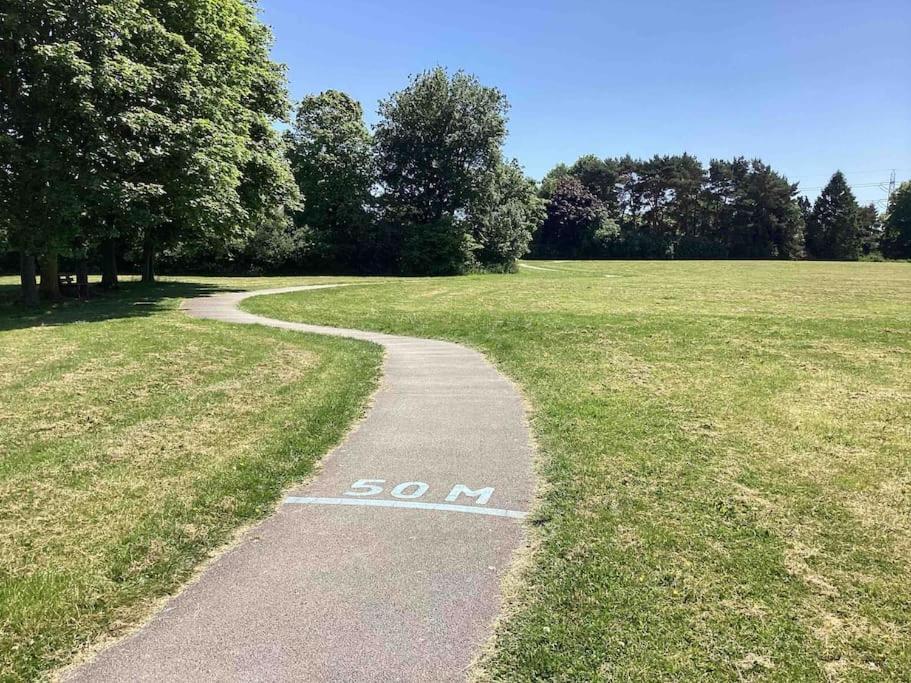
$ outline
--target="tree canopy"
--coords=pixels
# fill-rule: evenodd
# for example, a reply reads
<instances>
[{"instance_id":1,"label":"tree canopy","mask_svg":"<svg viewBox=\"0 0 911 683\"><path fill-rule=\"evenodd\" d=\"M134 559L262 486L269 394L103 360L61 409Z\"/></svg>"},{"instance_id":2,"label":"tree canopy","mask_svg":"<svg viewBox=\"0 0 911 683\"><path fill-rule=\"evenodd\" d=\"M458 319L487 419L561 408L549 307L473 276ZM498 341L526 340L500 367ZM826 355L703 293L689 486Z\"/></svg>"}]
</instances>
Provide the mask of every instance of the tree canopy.
<instances>
[{"instance_id":1,"label":"tree canopy","mask_svg":"<svg viewBox=\"0 0 911 683\"><path fill-rule=\"evenodd\" d=\"M436 68L414 77L409 85L380 103L380 120L375 129L376 158L384 222L390 226L401 269L407 272L462 272L476 262L496 267L507 267L520 255L540 215L539 204L516 166L503 163L502 148L506 133L507 99L498 89L482 85L475 76L458 71L451 75L443 68ZM497 205L496 197L505 198L507 205Z\"/></svg>"},{"instance_id":2,"label":"tree canopy","mask_svg":"<svg viewBox=\"0 0 911 683\"><path fill-rule=\"evenodd\" d=\"M23 255L23 289L30 300L34 275L26 265L36 256L42 263L42 289L50 296L57 295L57 256L64 253L79 258L92 245L119 237L145 249L143 276L152 279L154 250L178 242L218 248L295 201L297 194L280 138L271 124L287 112L283 70L269 59L270 33L256 18L253 6L241 0L168 2L152 0L38 0L14 5L2 15L0 88L4 94L0 108L0 146L5 162L0 168L0 206L11 246Z\"/></svg>"},{"instance_id":3,"label":"tree canopy","mask_svg":"<svg viewBox=\"0 0 911 683\"><path fill-rule=\"evenodd\" d=\"M541 195L549 200L547 217L535 243L535 253L552 257L685 258L798 258L802 253L803 218L797 198L797 187L761 161L738 158L731 161L713 160L706 170L695 157L687 154L676 156L657 156L644 160L627 157L601 160L592 155L583 156L571 166L557 165L541 183Z\"/></svg>"},{"instance_id":4,"label":"tree canopy","mask_svg":"<svg viewBox=\"0 0 911 683\"><path fill-rule=\"evenodd\" d=\"M370 261L371 219L368 208L372 201L371 190L374 180L374 167L371 135L364 122L362 106L345 93L332 90L305 97L298 107L293 126L288 134L288 153L294 175L306 202L295 218L296 224L305 232L304 239L315 260L323 267L347 270L360 270Z\"/></svg>"},{"instance_id":5,"label":"tree canopy","mask_svg":"<svg viewBox=\"0 0 911 683\"><path fill-rule=\"evenodd\" d=\"M890 199L886 214L882 244L883 252L887 257L901 259L911 259L911 180L899 186Z\"/></svg>"},{"instance_id":6,"label":"tree canopy","mask_svg":"<svg viewBox=\"0 0 911 683\"><path fill-rule=\"evenodd\" d=\"M843 174L838 170L832 177L815 202L807 225L806 240L808 253L812 258L835 260L853 260L858 258L861 252L862 239L858 223L858 206Z\"/></svg>"}]
</instances>

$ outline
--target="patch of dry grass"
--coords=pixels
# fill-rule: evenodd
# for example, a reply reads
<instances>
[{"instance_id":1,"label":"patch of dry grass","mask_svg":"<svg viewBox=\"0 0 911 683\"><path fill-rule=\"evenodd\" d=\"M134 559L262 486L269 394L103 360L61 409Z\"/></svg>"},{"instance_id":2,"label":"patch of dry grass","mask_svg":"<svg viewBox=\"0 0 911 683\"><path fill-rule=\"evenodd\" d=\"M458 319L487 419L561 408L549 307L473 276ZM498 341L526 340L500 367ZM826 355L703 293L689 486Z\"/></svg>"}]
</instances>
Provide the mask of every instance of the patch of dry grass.
<instances>
[{"instance_id":1,"label":"patch of dry grass","mask_svg":"<svg viewBox=\"0 0 911 683\"><path fill-rule=\"evenodd\" d=\"M177 587L208 554L230 539L235 528L267 513L284 487L308 475L315 460L339 438L362 408L377 375L380 351L369 344L190 319L175 309L182 286L164 285L154 288L127 288L122 296L63 307L42 314L37 327L28 313L8 310L0 340L0 679L32 679L65 662L78 650L138 622L161 596ZM151 296L157 301L153 309L137 315L135 303Z\"/></svg>"}]
</instances>

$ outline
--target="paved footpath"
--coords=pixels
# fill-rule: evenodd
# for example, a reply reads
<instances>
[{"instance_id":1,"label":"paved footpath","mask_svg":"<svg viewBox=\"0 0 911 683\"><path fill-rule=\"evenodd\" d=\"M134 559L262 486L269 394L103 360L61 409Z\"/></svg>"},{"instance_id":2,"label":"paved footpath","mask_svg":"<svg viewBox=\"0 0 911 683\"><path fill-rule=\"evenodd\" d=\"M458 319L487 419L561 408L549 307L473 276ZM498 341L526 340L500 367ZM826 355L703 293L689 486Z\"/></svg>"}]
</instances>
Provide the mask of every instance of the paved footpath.
<instances>
[{"instance_id":1,"label":"paved footpath","mask_svg":"<svg viewBox=\"0 0 911 683\"><path fill-rule=\"evenodd\" d=\"M242 681L461 681L489 635L500 604L499 586L514 551L523 544L522 518L533 494L532 449L522 400L513 385L476 352L453 343L278 321L239 311L236 304L248 296L320 288L300 287L251 292L223 293L187 300L183 306L191 316L368 340L385 346L384 378L366 420L325 459L317 478L288 496L275 514L248 532L239 545L225 554L133 635L104 650L94 660L64 675L66 680L93 681L235 680Z\"/></svg>"}]
</instances>

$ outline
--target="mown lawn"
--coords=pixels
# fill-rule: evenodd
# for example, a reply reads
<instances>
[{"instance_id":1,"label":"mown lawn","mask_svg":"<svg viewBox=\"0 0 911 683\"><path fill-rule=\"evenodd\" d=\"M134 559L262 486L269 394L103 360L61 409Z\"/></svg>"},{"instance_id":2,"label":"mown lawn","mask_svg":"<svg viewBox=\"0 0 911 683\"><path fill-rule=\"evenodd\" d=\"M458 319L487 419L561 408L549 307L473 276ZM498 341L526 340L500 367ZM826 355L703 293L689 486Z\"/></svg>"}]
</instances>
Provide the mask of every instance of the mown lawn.
<instances>
[{"instance_id":1,"label":"mown lawn","mask_svg":"<svg viewBox=\"0 0 911 683\"><path fill-rule=\"evenodd\" d=\"M483 350L524 388L532 404L541 452L542 496L531 525L536 549L479 673L495 680L910 680L911 673L911 264L740 263L722 262L530 262L518 275L402 280L384 285L250 299L244 307L267 316L458 340Z\"/></svg>"},{"instance_id":2,"label":"mown lawn","mask_svg":"<svg viewBox=\"0 0 911 683\"><path fill-rule=\"evenodd\" d=\"M283 488L309 475L316 460L339 440L364 405L375 384L381 355L379 348L359 342L191 319L176 309L181 297L202 293L226 280L171 282L149 287L128 283L119 295L26 312L8 303L15 291L10 277L0 284L0 341L0 680L33 680L68 662L76 652L143 620L162 597L177 588L212 551L230 540L238 528L269 513ZM230 284L252 288L276 282L249 278Z\"/></svg>"}]
</instances>

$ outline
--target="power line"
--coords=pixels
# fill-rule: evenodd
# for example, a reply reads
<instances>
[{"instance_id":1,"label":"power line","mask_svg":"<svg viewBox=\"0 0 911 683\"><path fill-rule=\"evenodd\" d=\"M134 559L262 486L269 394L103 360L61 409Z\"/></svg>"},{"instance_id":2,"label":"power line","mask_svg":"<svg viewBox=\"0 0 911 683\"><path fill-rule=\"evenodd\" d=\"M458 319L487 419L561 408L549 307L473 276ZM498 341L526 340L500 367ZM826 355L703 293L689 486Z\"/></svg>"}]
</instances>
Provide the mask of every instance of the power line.
<instances>
[{"instance_id":1,"label":"power line","mask_svg":"<svg viewBox=\"0 0 911 683\"><path fill-rule=\"evenodd\" d=\"M889 181L876 181L878 182L860 183L847 183L852 188L881 188L887 191L886 184ZM823 190L826 186L805 187L801 186L800 190Z\"/></svg>"},{"instance_id":2,"label":"power line","mask_svg":"<svg viewBox=\"0 0 911 683\"><path fill-rule=\"evenodd\" d=\"M847 177L855 177L861 175L882 174L896 172L902 172L911 171L911 168L907 168L889 167L890 168L877 169L862 171L852 170L854 171L841 171ZM821 173L819 174L813 174L803 177L806 178L816 178L831 177L832 173Z\"/></svg>"},{"instance_id":3,"label":"power line","mask_svg":"<svg viewBox=\"0 0 911 683\"><path fill-rule=\"evenodd\" d=\"M870 203L883 208L887 207L895 190L896 182L896 171L901 169L888 169L890 173L888 180L871 182L857 183L854 184L848 183L849 187L854 191L859 190L865 190L878 189L886 193L886 197L873 200ZM826 186L801 187L798 181L798 187L799 191L805 194L814 191L822 191Z\"/></svg>"}]
</instances>

